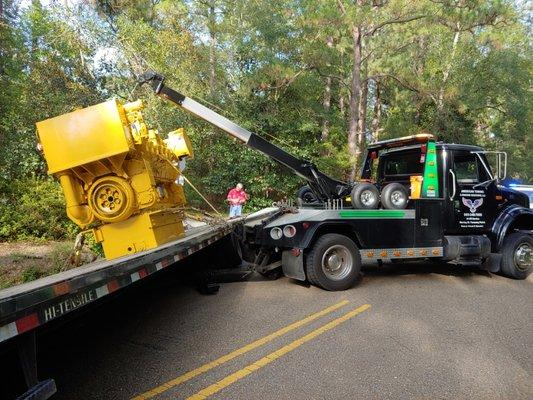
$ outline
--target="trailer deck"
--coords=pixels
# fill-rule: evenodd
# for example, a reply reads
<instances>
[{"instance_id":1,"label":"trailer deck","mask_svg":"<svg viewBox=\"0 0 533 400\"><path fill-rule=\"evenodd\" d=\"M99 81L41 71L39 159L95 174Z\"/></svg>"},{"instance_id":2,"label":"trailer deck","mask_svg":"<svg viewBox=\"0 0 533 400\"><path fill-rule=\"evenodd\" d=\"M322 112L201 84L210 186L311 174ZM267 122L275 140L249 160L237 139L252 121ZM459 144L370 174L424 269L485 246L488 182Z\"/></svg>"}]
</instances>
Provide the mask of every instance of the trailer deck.
<instances>
[{"instance_id":1,"label":"trailer deck","mask_svg":"<svg viewBox=\"0 0 533 400\"><path fill-rule=\"evenodd\" d=\"M275 209L266 209L251 215L192 227L186 230L184 237L147 251L110 260L101 260L70 270L0 291L0 349L10 347L11 343L17 347L23 374L28 391L17 399L46 400L57 391L54 379L39 380L37 374L36 332L41 326L78 311L95 302L148 277L180 261L229 235L237 224L264 218L273 213Z\"/></svg>"},{"instance_id":2,"label":"trailer deck","mask_svg":"<svg viewBox=\"0 0 533 400\"><path fill-rule=\"evenodd\" d=\"M80 267L0 291L0 344L81 308L120 289L124 288L157 272L176 262L181 260L215 242L230 233L232 226L239 220L234 220L226 222L190 228L184 237L151 250L111 260L102 260L87 264Z\"/></svg>"}]
</instances>

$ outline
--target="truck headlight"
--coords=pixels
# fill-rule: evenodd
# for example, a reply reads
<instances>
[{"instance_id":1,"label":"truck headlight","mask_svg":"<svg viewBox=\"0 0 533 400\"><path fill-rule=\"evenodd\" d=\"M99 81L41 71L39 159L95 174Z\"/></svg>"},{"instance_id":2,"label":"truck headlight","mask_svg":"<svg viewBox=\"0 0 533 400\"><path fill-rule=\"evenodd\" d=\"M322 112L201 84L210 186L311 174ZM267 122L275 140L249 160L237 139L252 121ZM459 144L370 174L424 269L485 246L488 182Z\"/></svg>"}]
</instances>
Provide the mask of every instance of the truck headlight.
<instances>
[{"instance_id":1,"label":"truck headlight","mask_svg":"<svg viewBox=\"0 0 533 400\"><path fill-rule=\"evenodd\" d=\"M288 225L283 228L283 234L288 238L295 236L296 232L296 228L292 225Z\"/></svg>"},{"instance_id":2,"label":"truck headlight","mask_svg":"<svg viewBox=\"0 0 533 400\"><path fill-rule=\"evenodd\" d=\"M283 233L282 229L278 227L275 227L270 230L270 235L272 239L277 240L281 239L283 235Z\"/></svg>"}]
</instances>

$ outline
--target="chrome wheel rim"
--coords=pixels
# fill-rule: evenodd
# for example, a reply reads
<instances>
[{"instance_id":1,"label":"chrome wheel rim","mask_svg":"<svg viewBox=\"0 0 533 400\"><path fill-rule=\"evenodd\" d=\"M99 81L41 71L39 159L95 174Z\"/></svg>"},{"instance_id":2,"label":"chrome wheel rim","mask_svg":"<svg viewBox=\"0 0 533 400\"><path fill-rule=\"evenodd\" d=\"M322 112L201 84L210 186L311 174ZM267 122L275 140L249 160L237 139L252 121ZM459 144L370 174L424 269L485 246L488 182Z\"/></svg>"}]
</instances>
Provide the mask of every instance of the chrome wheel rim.
<instances>
[{"instance_id":1,"label":"chrome wheel rim","mask_svg":"<svg viewBox=\"0 0 533 400\"><path fill-rule=\"evenodd\" d=\"M403 206L407 200L404 193L400 191L395 191L393 192L392 193L390 199L393 205L398 206Z\"/></svg>"},{"instance_id":2,"label":"chrome wheel rim","mask_svg":"<svg viewBox=\"0 0 533 400\"><path fill-rule=\"evenodd\" d=\"M514 261L517 268L521 271L525 271L532 267L533 263L533 250L528 243L521 243L516 247L514 254Z\"/></svg>"},{"instance_id":3,"label":"chrome wheel rim","mask_svg":"<svg viewBox=\"0 0 533 400\"><path fill-rule=\"evenodd\" d=\"M374 204L376 200L376 196L375 195L372 191L368 190L365 190L361 193L360 198L361 202L366 206L370 206Z\"/></svg>"},{"instance_id":4,"label":"chrome wheel rim","mask_svg":"<svg viewBox=\"0 0 533 400\"><path fill-rule=\"evenodd\" d=\"M353 265L353 257L349 249L342 245L332 245L323 254L321 262L322 269L327 278L334 280L342 280L351 272Z\"/></svg>"}]
</instances>

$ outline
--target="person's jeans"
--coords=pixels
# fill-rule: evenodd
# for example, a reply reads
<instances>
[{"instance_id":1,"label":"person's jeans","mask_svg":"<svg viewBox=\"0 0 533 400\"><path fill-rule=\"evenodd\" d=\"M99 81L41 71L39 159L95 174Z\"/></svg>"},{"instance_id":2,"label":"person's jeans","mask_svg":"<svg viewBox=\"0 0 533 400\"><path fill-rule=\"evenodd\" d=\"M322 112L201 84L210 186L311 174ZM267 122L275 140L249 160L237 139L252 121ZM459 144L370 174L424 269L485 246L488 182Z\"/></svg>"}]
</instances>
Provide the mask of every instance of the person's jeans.
<instances>
[{"instance_id":1,"label":"person's jeans","mask_svg":"<svg viewBox=\"0 0 533 400\"><path fill-rule=\"evenodd\" d=\"M230 205L229 217L231 218L240 216L242 213L242 205Z\"/></svg>"}]
</instances>

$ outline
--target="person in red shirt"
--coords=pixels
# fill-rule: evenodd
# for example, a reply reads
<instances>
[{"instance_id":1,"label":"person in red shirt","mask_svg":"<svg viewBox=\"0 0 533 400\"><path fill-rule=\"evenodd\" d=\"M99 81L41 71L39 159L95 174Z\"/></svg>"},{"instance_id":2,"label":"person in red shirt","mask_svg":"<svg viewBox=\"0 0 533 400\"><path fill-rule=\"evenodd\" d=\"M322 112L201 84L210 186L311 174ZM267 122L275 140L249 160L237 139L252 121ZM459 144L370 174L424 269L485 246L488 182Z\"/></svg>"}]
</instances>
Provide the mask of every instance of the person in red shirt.
<instances>
[{"instance_id":1,"label":"person in red shirt","mask_svg":"<svg viewBox=\"0 0 533 400\"><path fill-rule=\"evenodd\" d=\"M230 206L229 217L232 218L240 216L242 213L242 208L244 204L248 199L248 194L244 191L242 183L238 183L235 188L233 188L229 191L227 196L227 200Z\"/></svg>"}]
</instances>

